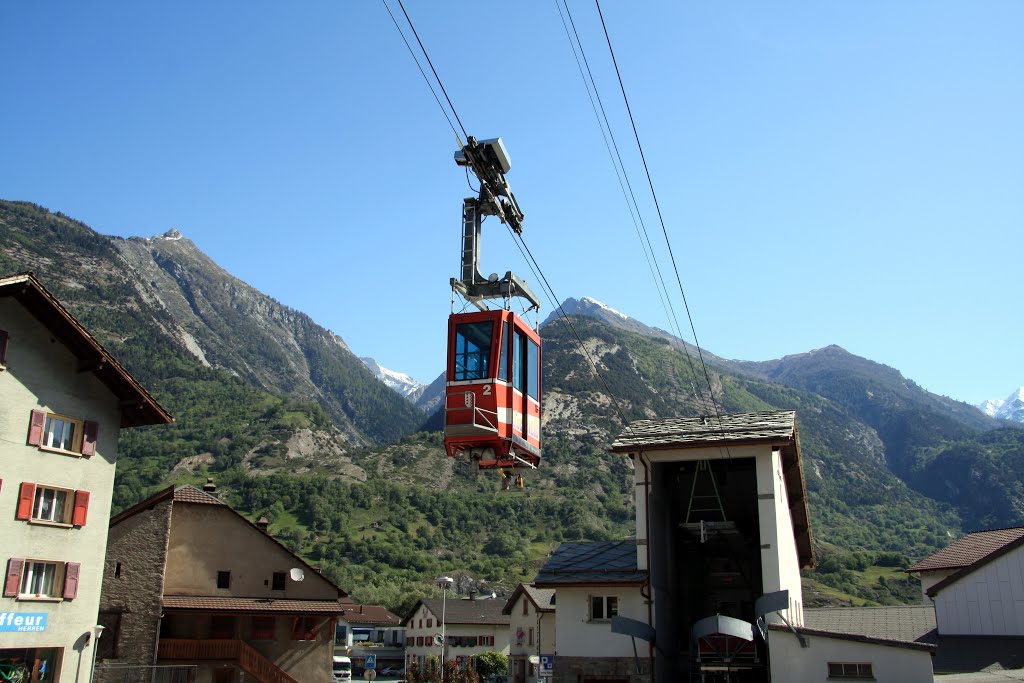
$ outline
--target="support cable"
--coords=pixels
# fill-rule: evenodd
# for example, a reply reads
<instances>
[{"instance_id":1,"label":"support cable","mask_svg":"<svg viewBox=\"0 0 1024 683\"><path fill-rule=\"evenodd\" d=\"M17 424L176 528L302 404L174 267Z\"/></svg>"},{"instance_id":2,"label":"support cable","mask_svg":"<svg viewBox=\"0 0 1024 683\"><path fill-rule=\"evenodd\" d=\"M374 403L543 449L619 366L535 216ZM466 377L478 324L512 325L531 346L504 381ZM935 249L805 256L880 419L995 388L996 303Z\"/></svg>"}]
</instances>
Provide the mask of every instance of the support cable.
<instances>
[{"instance_id":1,"label":"support cable","mask_svg":"<svg viewBox=\"0 0 1024 683\"><path fill-rule=\"evenodd\" d=\"M694 322L689 308L678 267L667 231L663 216L653 184L650 172L627 97L622 78L611 42L599 0L595 0L596 5L618 80L648 181L666 244L689 322L695 345L709 390L710 397L715 410L716 416L721 423L721 415L714 392L710 377L696 333Z\"/></svg>"}]
</instances>

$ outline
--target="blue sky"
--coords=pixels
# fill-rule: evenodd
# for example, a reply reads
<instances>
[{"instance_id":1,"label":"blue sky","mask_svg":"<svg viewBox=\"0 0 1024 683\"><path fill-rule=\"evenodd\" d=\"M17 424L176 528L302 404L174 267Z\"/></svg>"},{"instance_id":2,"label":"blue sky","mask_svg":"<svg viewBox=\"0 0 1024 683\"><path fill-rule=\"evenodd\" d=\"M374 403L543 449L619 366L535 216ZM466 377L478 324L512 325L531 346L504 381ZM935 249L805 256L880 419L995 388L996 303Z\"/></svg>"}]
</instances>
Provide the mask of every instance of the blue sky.
<instances>
[{"instance_id":1,"label":"blue sky","mask_svg":"<svg viewBox=\"0 0 1024 683\"><path fill-rule=\"evenodd\" d=\"M972 403L1005 396L1024 382L1024 317L1020 298L1024 249L1024 2L612 2L602 5L702 347L727 358L765 360L833 344L898 369L926 389ZM31 201L78 218L103 234L151 236L175 227L231 273L343 336L355 352L428 382L442 370L450 277L458 275L460 201L471 192L452 158L455 140L381 2L254 2L3 3L0 7L0 69L5 95L0 111L0 198ZM514 164L508 178L526 216L524 237L559 298L590 296L649 324L670 329L554 2L504 3L407 0L407 7L469 134L504 138ZM671 279L665 247L593 3L569 2L660 261ZM484 225L483 270L534 278L504 228L491 219ZM684 315L678 289L672 289L673 306Z\"/></svg>"}]
</instances>

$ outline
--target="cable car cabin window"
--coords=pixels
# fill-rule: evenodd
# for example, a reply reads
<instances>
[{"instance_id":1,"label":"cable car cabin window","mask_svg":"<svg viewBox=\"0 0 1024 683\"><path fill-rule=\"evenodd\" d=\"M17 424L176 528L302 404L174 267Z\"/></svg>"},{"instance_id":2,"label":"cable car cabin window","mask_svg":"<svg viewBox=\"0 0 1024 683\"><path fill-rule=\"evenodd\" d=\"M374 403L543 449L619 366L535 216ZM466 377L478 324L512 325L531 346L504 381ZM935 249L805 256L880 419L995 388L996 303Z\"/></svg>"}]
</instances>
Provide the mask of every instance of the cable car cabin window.
<instances>
[{"instance_id":1,"label":"cable car cabin window","mask_svg":"<svg viewBox=\"0 0 1024 683\"><path fill-rule=\"evenodd\" d=\"M527 375L526 390L528 395L532 398L539 400L539 348L537 344L531 340L527 340L527 352L526 369Z\"/></svg>"},{"instance_id":2,"label":"cable car cabin window","mask_svg":"<svg viewBox=\"0 0 1024 683\"><path fill-rule=\"evenodd\" d=\"M500 354L498 375L498 379L504 380L508 381L508 366L509 348L511 336L511 322L506 322L503 326L503 333L500 342Z\"/></svg>"},{"instance_id":3,"label":"cable car cabin window","mask_svg":"<svg viewBox=\"0 0 1024 683\"><path fill-rule=\"evenodd\" d=\"M514 389L522 391L524 383L523 360L523 344L526 339L522 332L516 331L513 337L513 348L512 355L513 359L512 366L512 380Z\"/></svg>"},{"instance_id":4,"label":"cable car cabin window","mask_svg":"<svg viewBox=\"0 0 1024 683\"><path fill-rule=\"evenodd\" d=\"M454 363L454 381L483 379L488 377L489 360L493 325L489 322L461 323L456 326L455 354Z\"/></svg>"}]
</instances>

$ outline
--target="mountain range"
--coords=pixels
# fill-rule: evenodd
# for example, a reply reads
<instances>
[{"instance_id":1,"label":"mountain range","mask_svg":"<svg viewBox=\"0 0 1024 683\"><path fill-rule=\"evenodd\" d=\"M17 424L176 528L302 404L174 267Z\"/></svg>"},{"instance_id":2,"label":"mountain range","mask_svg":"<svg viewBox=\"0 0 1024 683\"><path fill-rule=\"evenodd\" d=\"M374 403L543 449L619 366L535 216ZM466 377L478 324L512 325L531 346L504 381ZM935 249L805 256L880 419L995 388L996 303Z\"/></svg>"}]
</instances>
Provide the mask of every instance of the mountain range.
<instances>
[{"instance_id":1,"label":"mountain range","mask_svg":"<svg viewBox=\"0 0 1024 683\"><path fill-rule=\"evenodd\" d=\"M1000 400L988 400L978 406L978 408L988 415L997 419L1020 422L1024 422L1024 385L1012 393L1007 398Z\"/></svg>"},{"instance_id":2,"label":"mountain range","mask_svg":"<svg viewBox=\"0 0 1024 683\"><path fill-rule=\"evenodd\" d=\"M440 433L444 377L424 388L351 353L343 338L231 276L176 230L149 239L102 236L78 221L29 203L0 201L0 273L32 271L177 418L173 426L127 430L122 433L115 493L115 511L140 500L156 487L214 477L240 511L273 519L272 531L343 585L358 586L361 600L397 606L428 577L458 569L497 586L531 578L536 566L561 540L619 538L632 534L632 478L629 461L610 456L607 446L629 420L653 417L772 409L797 410L812 519L819 555L887 552L917 560L965 530L1024 524L1024 429L963 403L931 394L893 369L832 346L762 362L727 360L702 350L711 385L694 368L696 349L662 330L645 325L586 297L563 302L564 317L551 317L543 324L544 460L519 498L496 496L496 482L445 456ZM884 589L853 586L844 574L829 584L878 603L902 599ZM381 379L411 388L407 397Z\"/></svg>"}]
</instances>

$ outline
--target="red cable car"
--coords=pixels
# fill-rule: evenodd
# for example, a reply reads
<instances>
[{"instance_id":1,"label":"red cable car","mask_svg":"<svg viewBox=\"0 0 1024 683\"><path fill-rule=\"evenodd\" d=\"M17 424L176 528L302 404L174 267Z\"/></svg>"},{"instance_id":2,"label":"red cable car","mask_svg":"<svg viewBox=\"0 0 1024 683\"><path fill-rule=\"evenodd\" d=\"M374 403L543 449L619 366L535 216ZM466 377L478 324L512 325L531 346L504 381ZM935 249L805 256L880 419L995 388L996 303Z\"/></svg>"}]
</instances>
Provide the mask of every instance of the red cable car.
<instances>
[{"instance_id":1,"label":"red cable car","mask_svg":"<svg viewBox=\"0 0 1024 683\"><path fill-rule=\"evenodd\" d=\"M541 372L540 335L514 313L505 309L452 314L449 318L445 421L445 445L449 457L464 452L482 468L526 466L537 467L540 459L540 382Z\"/></svg>"}]
</instances>

